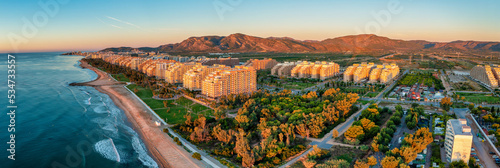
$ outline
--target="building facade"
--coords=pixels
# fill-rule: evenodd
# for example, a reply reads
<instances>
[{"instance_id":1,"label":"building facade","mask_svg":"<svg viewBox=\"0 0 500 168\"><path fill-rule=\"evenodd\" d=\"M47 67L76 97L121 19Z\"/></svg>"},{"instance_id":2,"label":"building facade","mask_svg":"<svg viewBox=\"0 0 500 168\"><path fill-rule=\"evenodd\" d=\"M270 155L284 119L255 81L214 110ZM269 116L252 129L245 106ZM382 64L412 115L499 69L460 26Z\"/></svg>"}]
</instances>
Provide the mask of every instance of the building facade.
<instances>
[{"instance_id":1,"label":"building facade","mask_svg":"<svg viewBox=\"0 0 500 168\"><path fill-rule=\"evenodd\" d=\"M325 80L325 79L333 77L339 74L340 72L340 68L338 64L331 62L311 62L305 61L303 62L297 62L295 66L291 68L290 75L291 77L300 78L308 78ZM282 64L279 70L285 70L283 69L285 65Z\"/></svg>"},{"instance_id":2,"label":"building facade","mask_svg":"<svg viewBox=\"0 0 500 168\"><path fill-rule=\"evenodd\" d=\"M468 163L470 156L471 148L472 144L473 136L471 132L471 128L467 124L466 119L450 119L447 123L445 141L446 161L450 163L456 161L462 160L466 163Z\"/></svg>"},{"instance_id":3,"label":"building facade","mask_svg":"<svg viewBox=\"0 0 500 168\"><path fill-rule=\"evenodd\" d=\"M472 69L470 73L471 77L491 87L492 88L498 88L499 84L498 85L500 78L500 66L496 65L491 65L493 66L487 65L478 65L473 68Z\"/></svg>"},{"instance_id":4,"label":"building facade","mask_svg":"<svg viewBox=\"0 0 500 168\"><path fill-rule=\"evenodd\" d=\"M202 83L202 94L208 97L213 98L217 98L221 96L232 94L251 93L257 90L256 76L256 71L253 67L241 66L235 66L235 68L228 69L222 70L217 70L211 73L206 77Z\"/></svg>"},{"instance_id":5,"label":"building facade","mask_svg":"<svg viewBox=\"0 0 500 168\"><path fill-rule=\"evenodd\" d=\"M237 58L233 58L230 57L226 58L207 58L200 61L201 64L204 65L211 66L215 64L224 65L232 67L238 65L239 65L239 59Z\"/></svg>"},{"instance_id":6,"label":"building facade","mask_svg":"<svg viewBox=\"0 0 500 168\"><path fill-rule=\"evenodd\" d=\"M165 73L165 81L168 83L172 84L176 84L183 83L183 77L186 72L197 64L193 63L195 62L190 62L188 63L176 63L172 65L164 71Z\"/></svg>"},{"instance_id":7,"label":"building facade","mask_svg":"<svg viewBox=\"0 0 500 168\"><path fill-rule=\"evenodd\" d=\"M270 58L266 58L261 60L255 59L251 59L246 62L243 66L250 66L254 68L256 70L270 69L277 65L279 63L275 60Z\"/></svg>"},{"instance_id":8,"label":"building facade","mask_svg":"<svg viewBox=\"0 0 500 168\"><path fill-rule=\"evenodd\" d=\"M272 68L271 71L271 75L278 76L290 77L291 75L291 71L297 64L301 62L285 62L283 63L279 63Z\"/></svg>"},{"instance_id":9,"label":"building facade","mask_svg":"<svg viewBox=\"0 0 500 168\"><path fill-rule=\"evenodd\" d=\"M394 78L398 75L399 75L400 68L395 64L386 65L388 64L378 65L373 64L375 63L369 63L363 62L365 63L358 64L354 64L351 66L347 67L345 71L344 72L344 82L362 82L367 81L371 83L386 83Z\"/></svg>"},{"instance_id":10,"label":"building facade","mask_svg":"<svg viewBox=\"0 0 500 168\"><path fill-rule=\"evenodd\" d=\"M213 66L204 66L199 63L192 68L186 72L183 76L183 87L192 90L202 90L202 83L205 78L211 73L215 71L221 70L230 69L230 67L223 65L214 64Z\"/></svg>"}]
</instances>

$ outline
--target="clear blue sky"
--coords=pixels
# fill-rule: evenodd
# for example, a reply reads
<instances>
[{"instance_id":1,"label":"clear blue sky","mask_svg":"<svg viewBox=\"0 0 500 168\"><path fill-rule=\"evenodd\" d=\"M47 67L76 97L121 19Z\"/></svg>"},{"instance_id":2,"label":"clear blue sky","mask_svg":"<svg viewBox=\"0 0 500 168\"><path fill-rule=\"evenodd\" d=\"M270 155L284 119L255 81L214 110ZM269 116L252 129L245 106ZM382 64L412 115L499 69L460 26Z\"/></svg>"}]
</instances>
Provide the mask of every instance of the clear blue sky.
<instances>
[{"instance_id":1,"label":"clear blue sky","mask_svg":"<svg viewBox=\"0 0 500 168\"><path fill-rule=\"evenodd\" d=\"M370 33L397 39L439 41L469 40L490 41L500 41L500 1L496 0L473 1L469 0L357 0L317 0L313 1L297 0L167 0L142 1L120 0L88 0L84 1L68 0L64 5L55 0L10 0L0 3L0 31L2 35L0 42L0 52L13 52L16 47L18 52L49 51L96 50L108 47L125 46L139 47L144 46L155 47L164 44L180 42L190 36L221 35L225 36L234 33L242 33L262 37L274 36L279 37L286 36L302 40L320 40L347 35ZM53 13L48 13L38 3L57 2L58 10ZM390 20L384 15L379 20L374 13L389 14ZM26 28L33 23L36 33ZM400 3L393 11L389 6L395 3Z\"/></svg>"}]
</instances>

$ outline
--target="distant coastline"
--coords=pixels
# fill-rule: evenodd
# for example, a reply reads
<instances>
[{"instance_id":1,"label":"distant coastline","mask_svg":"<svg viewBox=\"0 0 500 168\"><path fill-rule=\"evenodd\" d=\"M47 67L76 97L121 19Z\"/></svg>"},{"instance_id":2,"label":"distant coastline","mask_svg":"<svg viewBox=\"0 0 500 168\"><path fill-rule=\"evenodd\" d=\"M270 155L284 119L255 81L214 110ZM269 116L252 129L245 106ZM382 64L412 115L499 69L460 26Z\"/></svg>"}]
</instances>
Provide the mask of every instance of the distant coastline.
<instances>
[{"instance_id":1,"label":"distant coastline","mask_svg":"<svg viewBox=\"0 0 500 168\"><path fill-rule=\"evenodd\" d=\"M82 56L86 56L89 54L87 52L75 51L73 52L69 52L61 54L62 55L77 55Z\"/></svg>"}]
</instances>

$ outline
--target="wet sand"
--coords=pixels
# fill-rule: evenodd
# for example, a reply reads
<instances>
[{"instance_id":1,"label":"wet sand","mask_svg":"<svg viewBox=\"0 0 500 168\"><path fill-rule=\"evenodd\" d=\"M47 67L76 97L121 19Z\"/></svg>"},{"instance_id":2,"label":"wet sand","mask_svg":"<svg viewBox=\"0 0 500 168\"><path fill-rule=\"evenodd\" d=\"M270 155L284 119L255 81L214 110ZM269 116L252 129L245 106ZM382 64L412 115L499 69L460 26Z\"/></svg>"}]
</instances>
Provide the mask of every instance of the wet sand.
<instances>
[{"instance_id":1,"label":"wet sand","mask_svg":"<svg viewBox=\"0 0 500 168\"><path fill-rule=\"evenodd\" d=\"M157 126L155 124L155 119L145 106L129 91L125 87L124 89L125 83L116 81L105 72L91 66L82 60L81 68L87 68L94 71L98 75L98 79L88 82L70 84L74 86L90 86L103 93L107 94L119 108L123 110L136 131L141 135L142 139L150 153L157 163L159 167L185 167L189 168L204 167L201 162L193 159L190 154L179 146Z\"/></svg>"}]
</instances>

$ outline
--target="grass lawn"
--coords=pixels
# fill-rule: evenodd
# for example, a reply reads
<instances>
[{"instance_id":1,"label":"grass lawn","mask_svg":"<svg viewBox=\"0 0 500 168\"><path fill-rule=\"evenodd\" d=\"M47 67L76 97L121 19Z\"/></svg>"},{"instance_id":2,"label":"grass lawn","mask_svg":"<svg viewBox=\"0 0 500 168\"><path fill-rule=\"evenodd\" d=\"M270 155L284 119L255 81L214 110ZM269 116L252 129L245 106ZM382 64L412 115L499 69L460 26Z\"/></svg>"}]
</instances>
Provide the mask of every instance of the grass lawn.
<instances>
[{"instance_id":1,"label":"grass lawn","mask_svg":"<svg viewBox=\"0 0 500 168\"><path fill-rule=\"evenodd\" d=\"M130 80L122 74L112 74L111 76L118 81L125 82L130 82Z\"/></svg>"},{"instance_id":2,"label":"grass lawn","mask_svg":"<svg viewBox=\"0 0 500 168\"><path fill-rule=\"evenodd\" d=\"M289 82L291 83L286 83L284 86L284 88L289 89L294 89L301 90L315 85L317 84L311 83L295 82Z\"/></svg>"},{"instance_id":3,"label":"grass lawn","mask_svg":"<svg viewBox=\"0 0 500 168\"><path fill-rule=\"evenodd\" d=\"M470 93L463 93L457 92L458 95L460 95L460 97L465 97L465 101L472 102L476 104L481 104L479 103L486 102L491 104L495 104L500 103L500 99L499 97L491 96L491 94Z\"/></svg>"},{"instance_id":4,"label":"grass lawn","mask_svg":"<svg viewBox=\"0 0 500 168\"><path fill-rule=\"evenodd\" d=\"M181 123L185 121L184 115L189 112L193 118L197 118L198 114L202 114L207 117L213 115L213 110L209 109L209 108L182 97L176 100L168 100L168 107L164 107L163 100L157 100L152 98L153 95L151 90L133 84L126 87L131 90L149 106L163 119L167 118L167 122L170 124L176 124ZM137 89L137 92L134 91Z\"/></svg>"},{"instance_id":5,"label":"grass lawn","mask_svg":"<svg viewBox=\"0 0 500 168\"><path fill-rule=\"evenodd\" d=\"M362 103L360 104L365 105L371 101L361 100L358 99L357 102Z\"/></svg>"},{"instance_id":6,"label":"grass lawn","mask_svg":"<svg viewBox=\"0 0 500 168\"><path fill-rule=\"evenodd\" d=\"M366 94L365 97L367 97L372 98L377 96L380 92L370 92Z\"/></svg>"}]
</instances>

